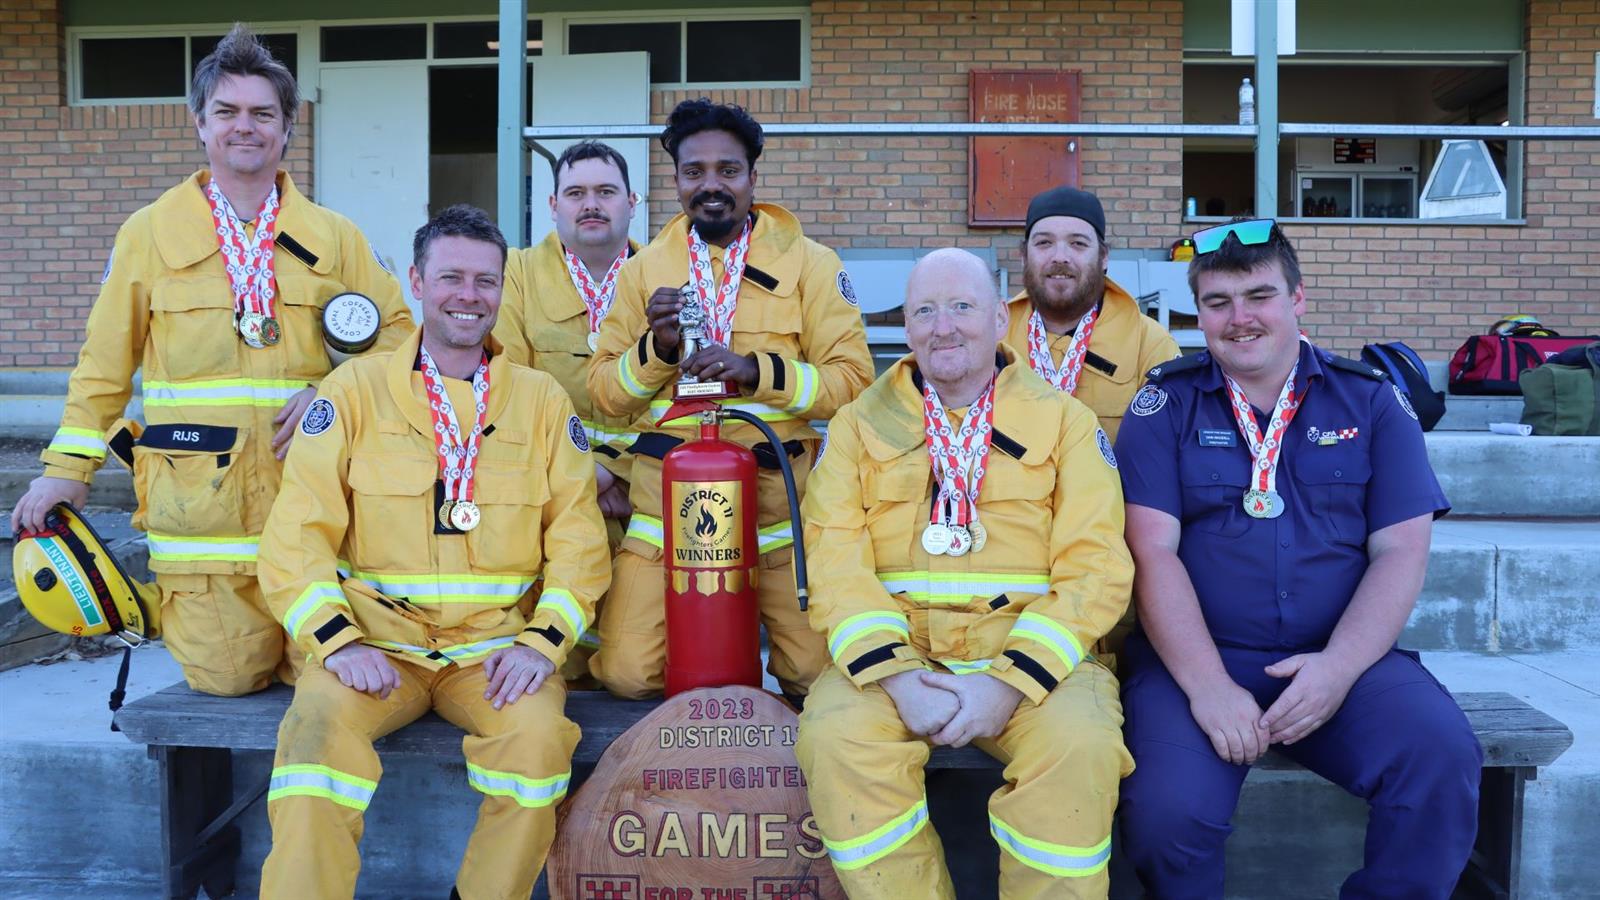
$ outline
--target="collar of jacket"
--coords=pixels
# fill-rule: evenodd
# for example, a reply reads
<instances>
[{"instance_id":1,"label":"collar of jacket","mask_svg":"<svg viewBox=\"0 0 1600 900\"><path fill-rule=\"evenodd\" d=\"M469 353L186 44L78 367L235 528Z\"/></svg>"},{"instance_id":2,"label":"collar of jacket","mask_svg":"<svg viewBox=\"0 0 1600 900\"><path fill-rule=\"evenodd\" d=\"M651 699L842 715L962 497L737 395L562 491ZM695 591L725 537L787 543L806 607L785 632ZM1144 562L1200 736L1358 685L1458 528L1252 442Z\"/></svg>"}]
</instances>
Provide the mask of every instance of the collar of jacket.
<instances>
[{"instance_id":1,"label":"collar of jacket","mask_svg":"<svg viewBox=\"0 0 1600 900\"><path fill-rule=\"evenodd\" d=\"M923 395L913 353L899 359L857 401L863 413L857 417L864 450L881 463L915 451L923 454L926 440L923 416ZM1026 449L1023 461L1031 464L1049 457L1059 428L1059 417L1050 411L1059 409L1059 393L1019 361L1018 352L1002 342L996 352L1003 362L996 385L995 429Z\"/></svg>"},{"instance_id":2,"label":"collar of jacket","mask_svg":"<svg viewBox=\"0 0 1600 900\"><path fill-rule=\"evenodd\" d=\"M804 234L798 221L793 214L783 207L773 204L756 203L751 207L757 214L746 263L771 277L778 284L768 292L778 297L789 297L796 289L804 266ZM651 244L652 248L661 245L655 252L671 254L668 259L681 259L681 267L687 277L688 269L687 234L689 218L681 212L667 223Z\"/></svg>"},{"instance_id":3,"label":"collar of jacket","mask_svg":"<svg viewBox=\"0 0 1600 900\"><path fill-rule=\"evenodd\" d=\"M422 338L423 327L419 326L404 342L392 352L388 361L387 385L394 402L412 426L421 434L431 436L434 430L430 407L425 397L414 387L412 378ZM491 335L484 341L491 356L489 373L490 385L487 401L486 426L499 420L509 401L511 366L504 354L502 345Z\"/></svg>"},{"instance_id":4,"label":"collar of jacket","mask_svg":"<svg viewBox=\"0 0 1600 900\"><path fill-rule=\"evenodd\" d=\"M211 172L201 169L161 196L153 206L153 219L156 245L166 265L175 270L187 268L220 251L205 190ZM333 269L338 238L330 230L326 218L313 213L314 205L298 191L287 171L278 170L276 177L280 196L280 209L277 222L277 234L290 236L317 259L310 269L325 275ZM298 257L280 249L275 252L275 265Z\"/></svg>"},{"instance_id":5,"label":"collar of jacket","mask_svg":"<svg viewBox=\"0 0 1600 900\"><path fill-rule=\"evenodd\" d=\"M1138 368L1139 333L1141 313L1133 296L1107 276L1101 314L1095 323L1090 351L1113 364L1115 372L1109 373L1089 363L1085 368L1117 384L1126 383L1143 374ZM1008 336L1015 335L1012 339L1020 344L1017 348L1025 358L1028 349L1026 345L1027 321L1033 311L1030 298L1025 289L1010 299Z\"/></svg>"},{"instance_id":6,"label":"collar of jacket","mask_svg":"<svg viewBox=\"0 0 1600 900\"><path fill-rule=\"evenodd\" d=\"M530 291L530 298L541 307L545 316L551 321L563 321L586 313L586 306L573 283L565 258L565 249L557 232L552 229L540 243L531 248L534 258L532 267L540 289ZM639 252L640 246L630 238L628 242L630 258ZM598 277L603 278L605 273L599 273ZM549 289L542 289L547 284Z\"/></svg>"}]
</instances>

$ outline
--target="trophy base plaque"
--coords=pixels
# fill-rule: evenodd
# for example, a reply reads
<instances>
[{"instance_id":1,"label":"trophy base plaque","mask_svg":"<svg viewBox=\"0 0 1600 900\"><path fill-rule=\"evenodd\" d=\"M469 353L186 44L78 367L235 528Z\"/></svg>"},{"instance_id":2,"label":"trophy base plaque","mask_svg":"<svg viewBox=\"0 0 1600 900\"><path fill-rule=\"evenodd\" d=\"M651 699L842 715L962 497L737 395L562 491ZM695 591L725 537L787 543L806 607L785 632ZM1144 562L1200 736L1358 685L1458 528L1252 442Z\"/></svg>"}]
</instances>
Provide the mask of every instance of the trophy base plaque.
<instances>
[{"instance_id":1,"label":"trophy base plaque","mask_svg":"<svg viewBox=\"0 0 1600 900\"><path fill-rule=\"evenodd\" d=\"M738 396L739 392L734 382L717 380L715 381L679 381L674 386L673 401L693 399L724 399Z\"/></svg>"}]
</instances>

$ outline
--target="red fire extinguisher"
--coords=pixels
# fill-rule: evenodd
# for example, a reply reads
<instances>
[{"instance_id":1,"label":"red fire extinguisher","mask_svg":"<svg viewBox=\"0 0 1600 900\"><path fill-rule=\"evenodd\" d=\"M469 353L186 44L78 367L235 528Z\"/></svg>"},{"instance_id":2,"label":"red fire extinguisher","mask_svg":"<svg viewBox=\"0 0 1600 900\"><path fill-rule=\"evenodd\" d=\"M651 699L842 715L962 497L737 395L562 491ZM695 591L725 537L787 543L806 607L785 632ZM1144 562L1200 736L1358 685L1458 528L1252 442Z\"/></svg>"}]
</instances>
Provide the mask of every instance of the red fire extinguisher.
<instances>
[{"instance_id":1,"label":"red fire extinguisher","mask_svg":"<svg viewBox=\"0 0 1600 900\"><path fill-rule=\"evenodd\" d=\"M801 610L807 607L807 594L797 495L786 453L770 426L743 410L726 410L708 400L686 400L675 403L661 421L699 413L700 437L676 446L663 457L663 496L666 641L665 692L668 697L693 688L730 685L761 686L758 596L760 557L757 529L757 461L751 449L720 438L721 418L730 416L757 426L773 446L785 479L794 536L794 567Z\"/></svg>"}]
</instances>

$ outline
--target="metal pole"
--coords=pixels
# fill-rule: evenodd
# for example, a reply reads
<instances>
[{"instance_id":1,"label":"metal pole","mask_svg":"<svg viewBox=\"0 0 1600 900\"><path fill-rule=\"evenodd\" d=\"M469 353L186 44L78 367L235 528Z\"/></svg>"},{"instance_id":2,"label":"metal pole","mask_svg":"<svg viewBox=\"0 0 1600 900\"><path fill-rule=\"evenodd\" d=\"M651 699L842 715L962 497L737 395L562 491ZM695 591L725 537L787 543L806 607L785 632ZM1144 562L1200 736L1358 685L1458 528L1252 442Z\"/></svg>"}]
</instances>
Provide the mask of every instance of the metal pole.
<instances>
[{"instance_id":1,"label":"metal pole","mask_svg":"<svg viewBox=\"0 0 1600 900\"><path fill-rule=\"evenodd\" d=\"M1277 9L1278 0L1255 0L1255 99L1257 130L1255 157L1256 185L1255 189L1256 215L1261 218L1275 218L1278 214L1278 147L1279 135Z\"/></svg>"},{"instance_id":2,"label":"metal pole","mask_svg":"<svg viewBox=\"0 0 1600 900\"><path fill-rule=\"evenodd\" d=\"M528 155L523 145L523 130L527 120L528 103L525 79L527 0L500 0L499 9L497 162L497 217L500 228L509 246L520 247L526 245L526 183Z\"/></svg>"}]
</instances>

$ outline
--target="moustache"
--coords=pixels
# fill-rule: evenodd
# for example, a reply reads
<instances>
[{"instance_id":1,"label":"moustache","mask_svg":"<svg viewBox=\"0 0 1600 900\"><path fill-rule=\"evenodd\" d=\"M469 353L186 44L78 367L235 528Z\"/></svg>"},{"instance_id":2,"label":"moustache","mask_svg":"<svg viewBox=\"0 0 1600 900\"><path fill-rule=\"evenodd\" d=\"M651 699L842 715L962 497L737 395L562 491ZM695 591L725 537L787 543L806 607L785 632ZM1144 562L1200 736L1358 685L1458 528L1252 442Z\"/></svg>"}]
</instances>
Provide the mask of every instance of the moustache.
<instances>
[{"instance_id":1,"label":"moustache","mask_svg":"<svg viewBox=\"0 0 1600 900\"><path fill-rule=\"evenodd\" d=\"M588 222L593 222L608 223L611 221L609 217L602 214L594 214L581 217L577 220L578 224L582 224Z\"/></svg>"},{"instance_id":2,"label":"moustache","mask_svg":"<svg viewBox=\"0 0 1600 900\"><path fill-rule=\"evenodd\" d=\"M734 204L734 198L727 194L721 192L709 191L695 193L691 198L690 205L693 207L698 207L708 202L719 201L731 208Z\"/></svg>"}]
</instances>

